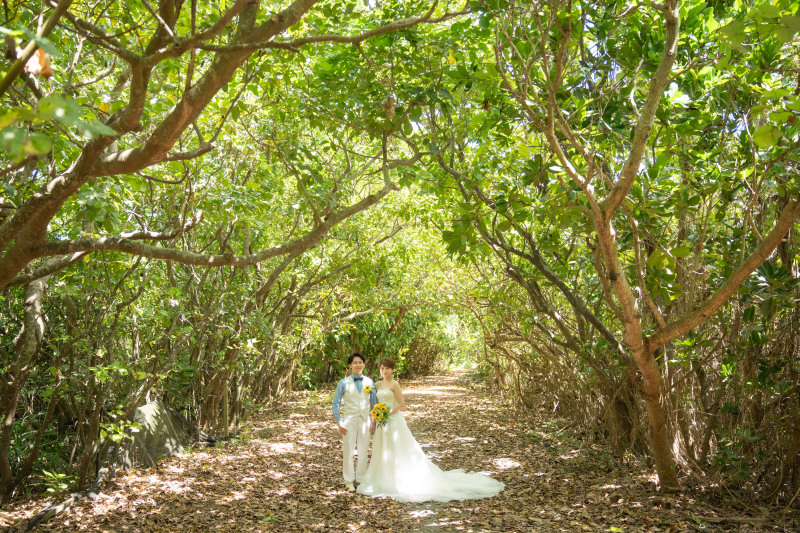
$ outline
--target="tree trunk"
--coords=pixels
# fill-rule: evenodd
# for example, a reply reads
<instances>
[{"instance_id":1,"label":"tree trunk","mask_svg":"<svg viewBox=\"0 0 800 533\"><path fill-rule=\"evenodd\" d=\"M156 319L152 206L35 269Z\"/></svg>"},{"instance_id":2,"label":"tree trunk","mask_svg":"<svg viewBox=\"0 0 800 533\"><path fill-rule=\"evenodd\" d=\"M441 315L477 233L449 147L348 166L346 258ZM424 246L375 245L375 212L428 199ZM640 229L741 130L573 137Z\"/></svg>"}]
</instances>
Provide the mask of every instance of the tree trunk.
<instances>
[{"instance_id":1,"label":"tree trunk","mask_svg":"<svg viewBox=\"0 0 800 533\"><path fill-rule=\"evenodd\" d=\"M23 314L23 326L14 342L14 359L9 377L4 375L0 382L0 398L5 406L3 410L3 425L0 431L0 506L8 501L17 485L21 479L16 479L11 470L9 459L10 446L13 439L13 427L17 406L22 388L38 356L45 329L45 324L42 314L41 302L48 277L30 282L25 288Z\"/></svg>"},{"instance_id":2,"label":"tree trunk","mask_svg":"<svg viewBox=\"0 0 800 533\"><path fill-rule=\"evenodd\" d=\"M100 432L100 419L105 399L105 395L102 388L99 388L95 397L95 405L91 417L88 431L85 437L83 449L78 468L77 477L77 486L79 490L87 486L89 481L89 469L102 443L98 443Z\"/></svg>"},{"instance_id":3,"label":"tree trunk","mask_svg":"<svg viewBox=\"0 0 800 533\"><path fill-rule=\"evenodd\" d=\"M647 350L643 344L639 349L633 352L634 359L642 375L641 393L646 407L650 432L650 445L662 490L679 490L680 486L677 476L677 471L672 451L672 433L670 429L667 411L664 406L661 388L661 374L654 356L655 350Z\"/></svg>"},{"instance_id":4,"label":"tree trunk","mask_svg":"<svg viewBox=\"0 0 800 533\"><path fill-rule=\"evenodd\" d=\"M223 409L222 416L222 433L225 438L229 437L230 424L229 415L229 384L230 380L226 379L224 382L223 387L222 405Z\"/></svg>"}]
</instances>

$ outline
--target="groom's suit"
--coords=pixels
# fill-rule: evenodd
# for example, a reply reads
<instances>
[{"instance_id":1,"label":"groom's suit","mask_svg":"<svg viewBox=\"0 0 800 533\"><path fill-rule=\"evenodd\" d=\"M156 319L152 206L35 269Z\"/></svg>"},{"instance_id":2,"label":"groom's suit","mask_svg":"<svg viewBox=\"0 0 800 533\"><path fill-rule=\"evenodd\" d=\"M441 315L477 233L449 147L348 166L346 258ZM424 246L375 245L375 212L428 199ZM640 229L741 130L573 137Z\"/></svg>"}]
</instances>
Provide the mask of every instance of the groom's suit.
<instances>
[{"instance_id":1,"label":"groom's suit","mask_svg":"<svg viewBox=\"0 0 800 533\"><path fill-rule=\"evenodd\" d=\"M343 437L343 475L345 482L352 482L362 479L367 469L368 463L367 458L369 442L370 409L377 401L373 380L363 375L361 380L356 381L352 375L339 381L334 398L332 409L335 420L341 426L347 429L347 433ZM353 457L357 446L358 452L357 466L354 473ZM368 394L365 389L366 385L371 388Z\"/></svg>"}]
</instances>

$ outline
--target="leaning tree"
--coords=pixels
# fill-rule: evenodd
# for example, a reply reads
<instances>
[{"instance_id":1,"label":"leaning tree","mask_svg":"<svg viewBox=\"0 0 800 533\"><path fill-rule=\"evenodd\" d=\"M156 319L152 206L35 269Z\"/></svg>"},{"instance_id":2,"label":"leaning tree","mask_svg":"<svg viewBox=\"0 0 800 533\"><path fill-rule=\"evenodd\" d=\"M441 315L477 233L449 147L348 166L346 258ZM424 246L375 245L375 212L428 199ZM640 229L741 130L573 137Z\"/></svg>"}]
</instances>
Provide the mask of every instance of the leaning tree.
<instances>
[{"instance_id":1,"label":"leaning tree","mask_svg":"<svg viewBox=\"0 0 800 533\"><path fill-rule=\"evenodd\" d=\"M368 4L300 0L287 4L243 0L221 3L170 1L129 3L60 1L4 3L3 24L9 61L0 78L3 196L0 207L0 283L6 303L24 318L4 333L15 340L3 353L2 401L4 422L0 435L0 500L5 501L30 469L36 447L23 468L13 473L8 461L18 400L47 334L42 302L50 280L81 260L96 260L98 254L118 254L196 267L268 265L251 295L257 304L290 262L321 242L334 226L377 203L397 187L391 175L392 169L418 156L407 150L398 153L391 141L396 133L381 125L393 111L390 81L363 79L360 109L369 111L370 131L347 123L334 124L317 119L299 89L315 86L312 73L301 70L309 52L333 46L352 49L368 71L371 40L399 31L438 24L468 12L470 7L449 2ZM259 104L264 112L258 127L247 135L230 126ZM235 198L245 190L274 202L251 210ZM257 216L278 219L282 232L259 229ZM355 96L331 86L326 98L343 104ZM278 203L292 195L267 194L286 185L296 192L289 206ZM119 287L125 288L132 275L120 273ZM176 271L169 265L164 278L174 280ZM90 431L96 435L101 428L94 422ZM322 142L325 131L336 134ZM219 190L226 181L231 190Z\"/></svg>"},{"instance_id":2,"label":"leaning tree","mask_svg":"<svg viewBox=\"0 0 800 533\"><path fill-rule=\"evenodd\" d=\"M681 401L695 388L708 390L700 377L705 369L717 371L733 338L704 338L699 329L732 299L743 284L776 250L785 270L793 270L792 243L786 239L800 211L796 162L798 142L796 73L798 9L792 2L752 2L728 6L714 2L652 2L627 6L557 0L539 2L488 2L478 25L494 39L492 48L464 45L442 69L452 91L451 99L430 112L426 123L434 135L433 150L444 173L440 183L457 204L454 223L445 236L451 250L474 257L494 256L528 295L532 314L551 326L557 340L601 378L626 367L620 390L638 391L645 408L651 450L663 488L679 486L674 451L692 447L716 426L715 416L698 422L710 431L678 441L675 426L689 427ZM700 342L716 347L705 357L698 357ZM572 316L559 318L552 311L568 305ZM609 366L591 364L606 359Z\"/></svg>"}]
</instances>

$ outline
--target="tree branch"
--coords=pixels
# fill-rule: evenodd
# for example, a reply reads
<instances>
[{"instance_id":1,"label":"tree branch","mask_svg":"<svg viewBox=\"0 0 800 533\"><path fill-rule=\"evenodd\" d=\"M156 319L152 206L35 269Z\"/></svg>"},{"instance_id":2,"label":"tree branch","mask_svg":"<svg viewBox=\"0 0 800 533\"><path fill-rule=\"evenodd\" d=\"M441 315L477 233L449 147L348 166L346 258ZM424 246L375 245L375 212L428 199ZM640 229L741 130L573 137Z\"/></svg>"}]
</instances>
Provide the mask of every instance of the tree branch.
<instances>
[{"instance_id":1,"label":"tree branch","mask_svg":"<svg viewBox=\"0 0 800 533\"><path fill-rule=\"evenodd\" d=\"M235 4L230 8L209 28L201 32L188 37L173 37L171 46L160 49L156 52L142 59L143 64L153 66L165 59L179 56L188 51L194 49L208 49L200 43L214 38L220 34L236 16L240 14L249 5L254 4L254 0L237 0ZM222 51L231 50L237 46L233 45L232 48L220 47L215 47Z\"/></svg>"},{"instance_id":2,"label":"tree branch","mask_svg":"<svg viewBox=\"0 0 800 533\"><path fill-rule=\"evenodd\" d=\"M705 301L693 312L656 330L646 341L648 348L651 352L657 348L683 335L704 322L729 300L740 286L754 270L767 260L792 226L800 211L800 200L795 198L784 208L770 233L761 241L757 247L733 272L723 284Z\"/></svg>"},{"instance_id":3,"label":"tree branch","mask_svg":"<svg viewBox=\"0 0 800 533\"><path fill-rule=\"evenodd\" d=\"M202 143L194 150L182 152L175 152L168 154L163 161L183 161L197 158L211 151L215 148L214 144L209 142L210 143Z\"/></svg>"},{"instance_id":4,"label":"tree branch","mask_svg":"<svg viewBox=\"0 0 800 533\"><path fill-rule=\"evenodd\" d=\"M202 254L171 248L166 248L138 242L134 238L148 238L140 233L129 236L78 239L66 241L51 241L38 248L39 257L105 250L115 250L144 257L170 260L185 264L204 266L243 266L256 264L271 258L277 257L312 248L328 233L333 226L355 214L375 204L397 187L393 183L385 184L381 190L338 212L330 215L320 224L304 235L287 243L263 250L255 254L238 255L229 253L221 254Z\"/></svg>"},{"instance_id":5,"label":"tree branch","mask_svg":"<svg viewBox=\"0 0 800 533\"><path fill-rule=\"evenodd\" d=\"M107 33L103 29L66 11L65 16L73 25L78 30L78 34L81 35L91 42L109 50L126 62L132 65L139 63L141 57L126 48L112 35ZM80 33L81 29L85 33Z\"/></svg>"},{"instance_id":6,"label":"tree branch","mask_svg":"<svg viewBox=\"0 0 800 533\"><path fill-rule=\"evenodd\" d=\"M35 52L38 47L35 39L30 41L21 54L8 70L0 81L0 95L4 94L8 89L16 78L22 73L25 65ZM41 29L37 34L37 37L45 37L51 32L59 20L67 11L73 0L60 0L56 6L54 11Z\"/></svg>"},{"instance_id":7,"label":"tree branch","mask_svg":"<svg viewBox=\"0 0 800 533\"><path fill-rule=\"evenodd\" d=\"M606 199L601 204L601 208L606 219L612 218L614 213L626 196L637 176L661 97L670 79L670 74L677 55L677 48L680 35L680 23L677 2L670 0L667 6L662 6L665 17L666 33L662 57L650 84L648 94L635 127L631 149L620 174L620 177Z\"/></svg>"},{"instance_id":8,"label":"tree branch","mask_svg":"<svg viewBox=\"0 0 800 533\"><path fill-rule=\"evenodd\" d=\"M302 45L329 42L357 44L376 36L408 28L420 24L433 24L446 21L470 12L471 8L467 2L464 8L457 12L450 12L438 17L432 17L438 2L434 2L429 11L421 17L412 17L398 20L355 36L348 36L329 34L303 38L284 42L266 42L244 43L230 47L221 47L227 50L240 49L246 49L253 50L267 48L287 49L296 52Z\"/></svg>"},{"instance_id":9,"label":"tree branch","mask_svg":"<svg viewBox=\"0 0 800 533\"><path fill-rule=\"evenodd\" d=\"M200 114L219 91L233 76L251 53L247 50L235 50L217 54L207 72L190 88L183 95L170 112L156 128L144 144L134 148L105 155L96 162L91 172L92 177L115 175L134 172L146 167L163 161L181 134ZM270 26L272 33L263 37L265 41L298 21L306 11L312 7L314 0L297 0L280 14L272 17L276 22ZM252 35L241 30L235 38L241 40L250 40ZM243 17L255 18L255 8L242 13ZM251 0L239 0L249 8L252 4ZM239 20L240 27L248 26L245 20Z\"/></svg>"},{"instance_id":10,"label":"tree branch","mask_svg":"<svg viewBox=\"0 0 800 533\"><path fill-rule=\"evenodd\" d=\"M12 286L23 285L35 280L49 276L79 261L89 254L89 252L78 252L73 254L65 256L61 258L52 258L55 260L47 261L29 273L17 275L7 286Z\"/></svg>"}]
</instances>

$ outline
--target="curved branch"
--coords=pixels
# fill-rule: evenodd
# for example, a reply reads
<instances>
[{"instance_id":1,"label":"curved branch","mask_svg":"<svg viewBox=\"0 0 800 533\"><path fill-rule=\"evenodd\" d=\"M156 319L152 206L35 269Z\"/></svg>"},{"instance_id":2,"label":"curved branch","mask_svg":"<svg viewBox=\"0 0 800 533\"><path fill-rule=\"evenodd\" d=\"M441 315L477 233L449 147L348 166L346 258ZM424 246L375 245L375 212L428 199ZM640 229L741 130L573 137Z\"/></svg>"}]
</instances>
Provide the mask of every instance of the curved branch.
<instances>
[{"instance_id":1,"label":"curved branch","mask_svg":"<svg viewBox=\"0 0 800 533\"><path fill-rule=\"evenodd\" d=\"M610 219L616 210L623 201L634 182L637 176L661 97L671 78L670 74L677 55L677 50L680 33L680 22L677 1L669 0L668 5L658 7L664 12L666 32L663 54L649 87L648 94L636 124L630 153L621 171L619 179L601 206L605 218Z\"/></svg>"},{"instance_id":2,"label":"curved branch","mask_svg":"<svg viewBox=\"0 0 800 533\"><path fill-rule=\"evenodd\" d=\"M38 47L36 40L31 40L17 59L11 66L0 81L0 95L6 92L13 82L23 71L24 66L33 55ZM42 28L36 37L45 37L51 32L59 20L67 11L73 0L60 0L55 9Z\"/></svg>"},{"instance_id":3,"label":"curved branch","mask_svg":"<svg viewBox=\"0 0 800 533\"><path fill-rule=\"evenodd\" d=\"M112 35L101 28L68 12L64 15L73 25L78 30L78 34L81 35L91 42L109 50L126 62L132 65L136 64L140 61L140 57L135 53L129 50ZM85 33L80 33L81 29Z\"/></svg>"},{"instance_id":4,"label":"curved branch","mask_svg":"<svg viewBox=\"0 0 800 533\"><path fill-rule=\"evenodd\" d=\"M190 37L173 37L171 46L160 50L142 59L143 63L150 66L154 66L163 60L168 58L177 57L190 50L199 48L206 49L201 43L214 38L220 34L236 16L243 12L246 7L255 3L254 0L237 0L235 4L229 9L209 28ZM226 47L217 47L222 51L226 50Z\"/></svg>"},{"instance_id":5,"label":"curved branch","mask_svg":"<svg viewBox=\"0 0 800 533\"><path fill-rule=\"evenodd\" d=\"M652 352L657 348L683 335L704 322L729 300L740 286L754 270L760 266L770 256L792 226L800 211L800 199L794 198L782 211L775 225L768 235L762 240L752 254L743 261L717 290L693 312L656 330L653 334L646 339L647 348Z\"/></svg>"},{"instance_id":6,"label":"curved branch","mask_svg":"<svg viewBox=\"0 0 800 533\"><path fill-rule=\"evenodd\" d=\"M233 76L252 52L248 50L235 50L217 54L207 72L191 87L186 91L170 112L144 143L138 147L105 155L98 159L90 173L91 177L109 176L135 172L144 168L163 161L183 131L195 120L222 88ZM272 17L275 22L270 25L270 33L262 38L266 40L278 34L297 22L313 5L314 0L296 0L280 14ZM242 35L238 34L236 39L250 41L253 36L251 32ZM255 19L256 13L252 8L242 16ZM253 0L240 0L247 8L252 5ZM248 21L239 19L240 27L248 26Z\"/></svg>"},{"instance_id":7,"label":"curved branch","mask_svg":"<svg viewBox=\"0 0 800 533\"><path fill-rule=\"evenodd\" d=\"M65 268L79 261L89 254L91 250L70 253L59 258L55 257L52 258L32 271L19 275L9 282L8 286L13 286L25 284L38 279L48 276ZM121 234L119 238L131 240L152 240L157 241L172 240L196 226L204 218L201 211L193 217L185 222L183 226L169 231L160 232L146 231L133 232Z\"/></svg>"},{"instance_id":8,"label":"curved branch","mask_svg":"<svg viewBox=\"0 0 800 533\"><path fill-rule=\"evenodd\" d=\"M136 241L133 237L142 238L140 235L99 238L88 238L46 243L37 250L39 257L105 250L114 250L144 257L170 260L185 264L191 264L201 266L244 266L256 264L272 258L294 253L299 250L308 250L319 242L330 230L333 226L355 214L375 204L397 187L393 182L385 185L381 190L338 212L330 215L317 226L303 236L284 244L270 248L254 254L237 255L229 253L221 254L202 254L170 248L156 246Z\"/></svg>"},{"instance_id":9,"label":"curved branch","mask_svg":"<svg viewBox=\"0 0 800 533\"><path fill-rule=\"evenodd\" d=\"M31 282L51 275L79 261L88 255L90 252L77 252L77 253L69 255L49 261L47 261L42 265L28 273L19 275L12 280L8 285L9 287L27 284Z\"/></svg>"},{"instance_id":10,"label":"curved branch","mask_svg":"<svg viewBox=\"0 0 800 533\"><path fill-rule=\"evenodd\" d=\"M183 161L197 158L213 150L215 147L213 143L209 142L210 143L201 143L196 149L183 152L175 152L168 154L163 161Z\"/></svg>"},{"instance_id":11,"label":"curved branch","mask_svg":"<svg viewBox=\"0 0 800 533\"><path fill-rule=\"evenodd\" d=\"M227 47L198 47L211 50L251 50L276 48L274 49L286 49L292 51L298 51L299 47L310 44L329 42L352 44L357 44L376 36L404 29L421 24L433 24L445 21L472 12L468 2L459 12L450 12L438 17L432 17L438 2L434 2L428 12L421 17L411 17L395 21L355 36L348 36L329 34L303 38L285 42L262 42L244 43Z\"/></svg>"}]
</instances>

